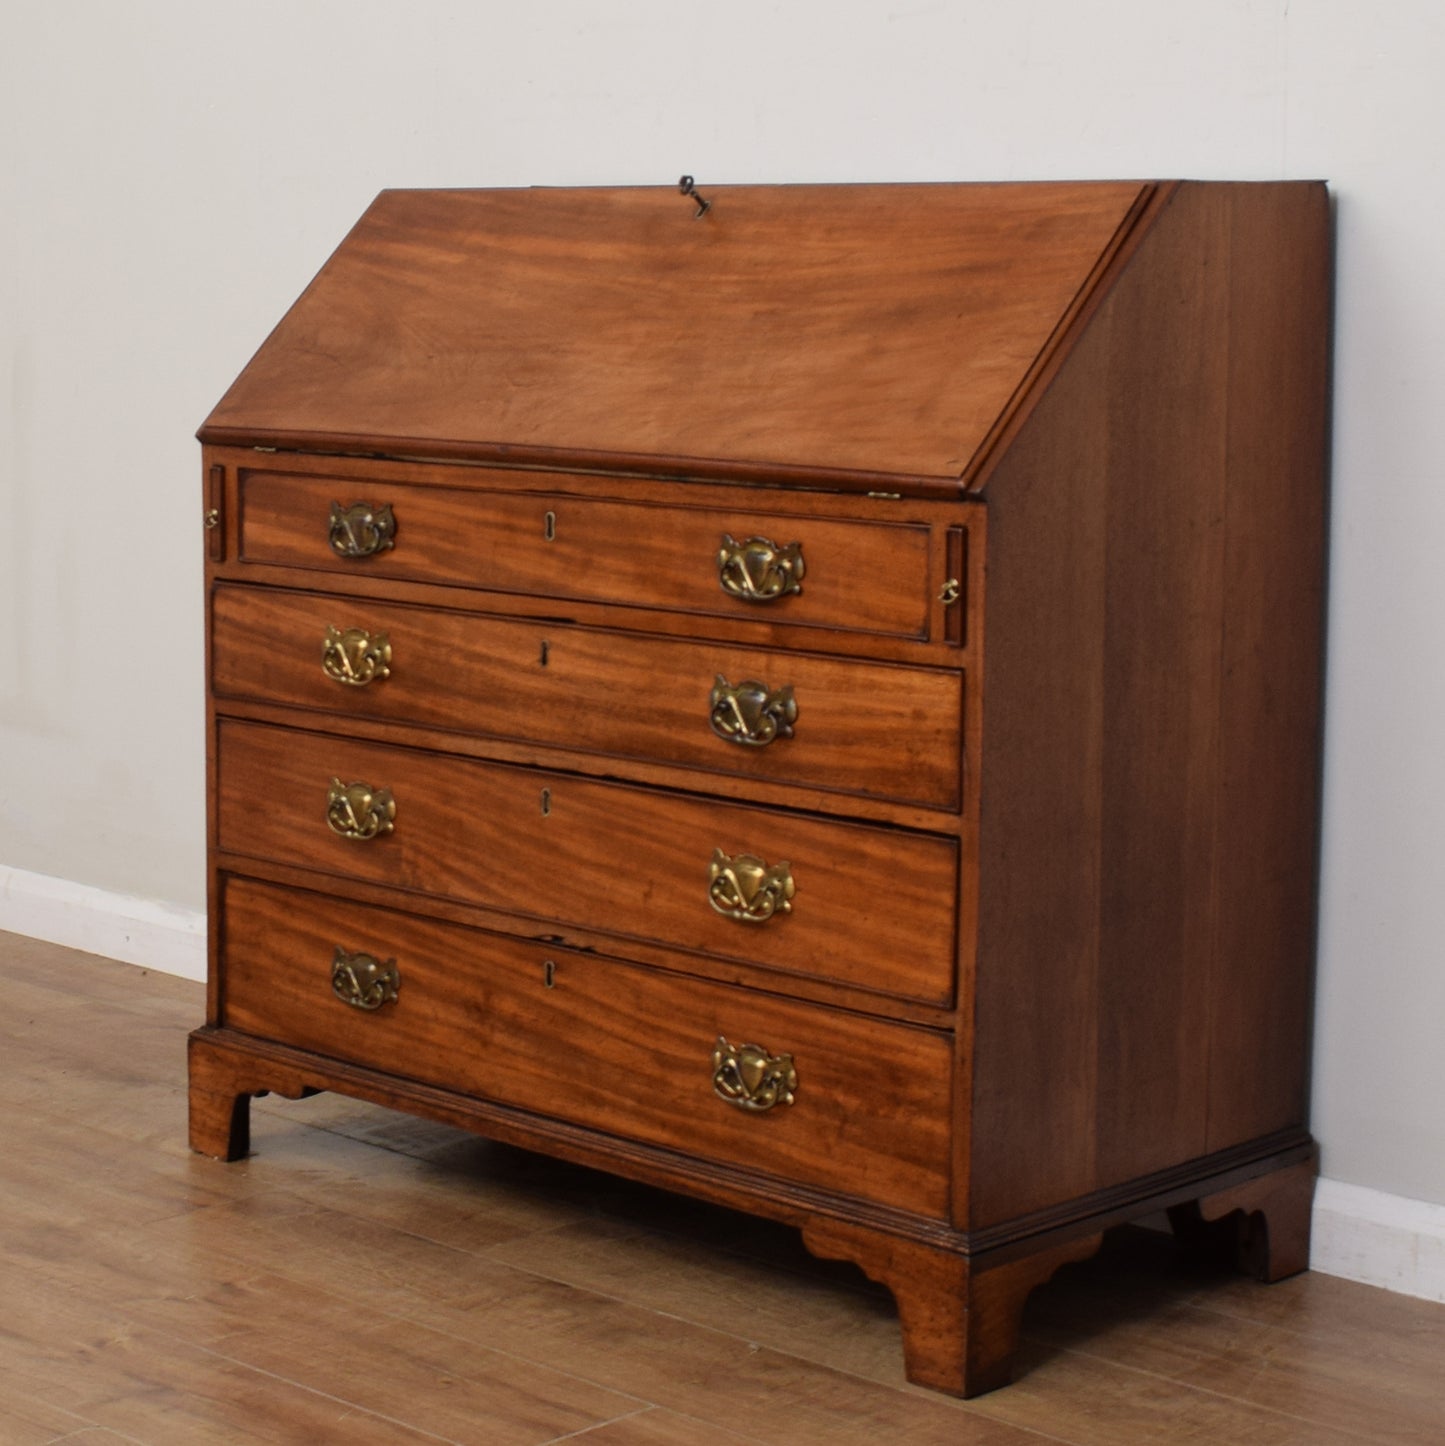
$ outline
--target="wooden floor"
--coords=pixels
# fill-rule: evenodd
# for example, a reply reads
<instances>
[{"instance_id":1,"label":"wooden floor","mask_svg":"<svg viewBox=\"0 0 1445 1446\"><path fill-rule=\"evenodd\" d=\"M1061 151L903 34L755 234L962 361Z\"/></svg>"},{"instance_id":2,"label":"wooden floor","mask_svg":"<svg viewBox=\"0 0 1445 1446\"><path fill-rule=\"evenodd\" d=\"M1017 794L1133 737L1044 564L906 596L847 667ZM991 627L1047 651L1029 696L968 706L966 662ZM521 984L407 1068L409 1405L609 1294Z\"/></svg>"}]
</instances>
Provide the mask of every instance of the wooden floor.
<instances>
[{"instance_id":1,"label":"wooden floor","mask_svg":"<svg viewBox=\"0 0 1445 1446\"><path fill-rule=\"evenodd\" d=\"M231 1446L235 1443L578 1443L582 1446L809 1446L1220 1443L1445 1443L1445 1308L1313 1274L1270 1287L1186 1269L1162 1235L1125 1231L1098 1261L1066 1269L1030 1301L1020 1377L1013 1387L966 1404L905 1385L892 1301L849 1267L812 1261L791 1232L329 1096L254 1105L253 1158L227 1167L185 1150L184 1039L203 1011L200 986L0 933L0 1446L53 1442Z\"/></svg>"}]
</instances>

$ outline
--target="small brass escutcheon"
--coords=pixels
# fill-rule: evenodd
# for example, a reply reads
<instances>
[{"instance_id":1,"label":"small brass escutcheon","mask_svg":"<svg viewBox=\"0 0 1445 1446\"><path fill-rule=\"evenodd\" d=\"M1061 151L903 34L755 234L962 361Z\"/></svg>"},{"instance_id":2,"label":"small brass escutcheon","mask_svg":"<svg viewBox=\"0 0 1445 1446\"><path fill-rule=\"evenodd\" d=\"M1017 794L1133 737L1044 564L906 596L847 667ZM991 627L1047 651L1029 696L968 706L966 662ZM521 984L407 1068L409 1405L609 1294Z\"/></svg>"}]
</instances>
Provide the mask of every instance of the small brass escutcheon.
<instances>
[{"instance_id":1,"label":"small brass escutcheon","mask_svg":"<svg viewBox=\"0 0 1445 1446\"><path fill-rule=\"evenodd\" d=\"M765 538L753 537L740 542L725 533L717 557L719 583L723 591L733 597L750 602L771 602L788 595L801 593L805 570L801 541L780 546Z\"/></svg>"},{"instance_id":2,"label":"small brass escutcheon","mask_svg":"<svg viewBox=\"0 0 1445 1446\"><path fill-rule=\"evenodd\" d=\"M328 625L322 647L322 667L327 676L337 682L351 686L364 686L374 681L384 680L390 675L391 649L388 634L384 631L373 634L364 629L354 628L341 629Z\"/></svg>"},{"instance_id":3,"label":"small brass escutcheon","mask_svg":"<svg viewBox=\"0 0 1445 1446\"><path fill-rule=\"evenodd\" d=\"M331 981L334 994L347 1005L366 1011L373 1011L385 1004L397 1000L400 983L400 973L394 959L383 962L364 952L349 953L338 946L334 950Z\"/></svg>"},{"instance_id":4,"label":"small brass escutcheon","mask_svg":"<svg viewBox=\"0 0 1445 1446\"><path fill-rule=\"evenodd\" d=\"M363 558L391 549L395 544L396 521L390 504L375 506L360 501L346 506L334 501L331 507L328 538L331 548L338 556L349 559Z\"/></svg>"},{"instance_id":5,"label":"small brass escutcheon","mask_svg":"<svg viewBox=\"0 0 1445 1446\"><path fill-rule=\"evenodd\" d=\"M715 848L709 868L708 900L713 909L726 917L742 922L763 923L777 914L790 913L796 889L788 860L770 866L765 860L749 854L729 856L721 848Z\"/></svg>"},{"instance_id":6,"label":"small brass escutcheon","mask_svg":"<svg viewBox=\"0 0 1445 1446\"><path fill-rule=\"evenodd\" d=\"M717 1039L712 1058L714 1091L722 1099L738 1108L754 1112L767 1111L779 1105L787 1106L794 1104L798 1078L791 1054L772 1055L762 1046L750 1044L733 1047L721 1034Z\"/></svg>"},{"instance_id":7,"label":"small brass escutcheon","mask_svg":"<svg viewBox=\"0 0 1445 1446\"><path fill-rule=\"evenodd\" d=\"M719 737L739 745L760 747L793 736L798 708L791 683L775 690L763 682L748 680L734 685L719 673L710 694L709 724Z\"/></svg>"},{"instance_id":8,"label":"small brass escutcheon","mask_svg":"<svg viewBox=\"0 0 1445 1446\"><path fill-rule=\"evenodd\" d=\"M396 806L391 790L384 788L375 788L364 782L345 783L340 777L333 777L328 790L326 816L327 825L340 836L354 840L366 841L393 832Z\"/></svg>"}]
</instances>

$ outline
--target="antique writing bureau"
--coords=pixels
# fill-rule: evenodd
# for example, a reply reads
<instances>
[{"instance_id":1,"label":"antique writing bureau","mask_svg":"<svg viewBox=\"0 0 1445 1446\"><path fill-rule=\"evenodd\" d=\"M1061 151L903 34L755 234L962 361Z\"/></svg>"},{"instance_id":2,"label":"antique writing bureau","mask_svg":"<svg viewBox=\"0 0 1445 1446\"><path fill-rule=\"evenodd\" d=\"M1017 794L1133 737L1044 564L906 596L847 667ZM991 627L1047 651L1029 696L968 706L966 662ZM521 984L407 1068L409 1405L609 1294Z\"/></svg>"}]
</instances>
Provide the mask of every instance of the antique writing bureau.
<instances>
[{"instance_id":1,"label":"antique writing bureau","mask_svg":"<svg viewBox=\"0 0 1445 1446\"><path fill-rule=\"evenodd\" d=\"M852 1259L895 1293L911 1379L969 1395L1006 1381L1026 1295L1115 1224L1165 1209L1184 1238L1228 1238L1263 1277L1304 1267L1315 1158L1305 1119L1316 815L1329 260L1327 195L1318 184L1101 183L388 192L378 198L205 422L212 962L208 1023L191 1037L192 1145L228 1159L247 1151L249 1097L333 1089L798 1225L815 1253Z\"/></svg>"}]
</instances>

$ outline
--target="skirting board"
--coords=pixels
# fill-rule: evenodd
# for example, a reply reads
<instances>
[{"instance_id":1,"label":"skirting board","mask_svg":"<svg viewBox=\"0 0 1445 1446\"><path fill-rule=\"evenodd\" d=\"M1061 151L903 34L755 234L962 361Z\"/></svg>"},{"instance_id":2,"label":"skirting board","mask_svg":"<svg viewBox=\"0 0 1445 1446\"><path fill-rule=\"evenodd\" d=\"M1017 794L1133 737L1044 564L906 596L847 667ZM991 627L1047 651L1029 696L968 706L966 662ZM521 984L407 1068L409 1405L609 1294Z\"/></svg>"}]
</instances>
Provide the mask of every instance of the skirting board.
<instances>
[{"instance_id":1,"label":"skirting board","mask_svg":"<svg viewBox=\"0 0 1445 1446\"><path fill-rule=\"evenodd\" d=\"M2 866L0 866L0 929L201 982L206 976L205 914ZM1406 1294L1445 1303L1445 1208L1322 1177L1318 1183L1313 1209L1311 1269Z\"/></svg>"},{"instance_id":2,"label":"skirting board","mask_svg":"<svg viewBox=\"0 0 1445 1446\"><path fill-rule=\"evenodd\" d=\"M206 976L206 922L204 913L117 893L0 865L0 929L201 982Z\"/></svg>"},{"instance_id":3,"label":"skirting board","mask_svg":"<svg viewBox=\"0 0 1445 1446\"><path fill-rule=\"evenodd\" d=\"M1422 1202L1322 1177L1317 1184L1312 1213L1310 1269L1445 1304L1445 1205Z\"/></svg>"}]
</instances>

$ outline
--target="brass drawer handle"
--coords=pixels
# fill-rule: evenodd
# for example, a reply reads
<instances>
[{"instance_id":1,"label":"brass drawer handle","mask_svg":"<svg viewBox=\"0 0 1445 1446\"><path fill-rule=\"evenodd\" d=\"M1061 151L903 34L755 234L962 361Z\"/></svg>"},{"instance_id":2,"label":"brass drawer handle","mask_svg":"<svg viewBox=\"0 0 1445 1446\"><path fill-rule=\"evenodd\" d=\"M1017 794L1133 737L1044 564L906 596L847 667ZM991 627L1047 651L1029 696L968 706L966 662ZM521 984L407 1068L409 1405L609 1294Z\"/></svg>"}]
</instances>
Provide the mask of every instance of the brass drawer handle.
<instances>
[{"instance_id":1,"label":"brass drawer handle","mask_svg":"<svg viewBox=\"0 0 1445 1446\"><path fill-rule=\"evenodd\" d=\"M345 783L338 777L333 777L330 783L327 800L326 821L332 831L345 838L365 841L393 832L396 807L391 790L384 788L375 788L364 782Z\"/></svg>"},{"instance_id":2,"label":"brass drawer handle","mask_svg":"<svg viewBox=\"0 0 1445 1446\"><path fill-rule=\"evenodd\" d=\"M794 1104L798 1078L791 1054L772 1055L760 1045L750 1044L734 1047L720 1034L712 1054L713 1088L719 1098L743 1110L759 1112Z\"/></svg>"},{"instance_id":3,"label":"brass drawer handle","mask_svg":"<svg viewBox=\"0 0 1445 1446\"><path fill-rule=\"evenodd\" d=\"M355 628L339 629L328 624L322 647L322 667L327 677L348 686L364 686L374 681L384 680L390 675L391 649L388 635L385 631L372 634L365 629Z\"/></svg>"},{"instance_id":4,"label":"brass drawer handle","mask_svg":"<svg viewBox=\"0 0 1445 1446\"><path fill-rule=\"evenodd\" d=\"M726 917L742 922L765 922L776 914L790 913L796 889L788 860L772 865L755 856L746 853L730 857L721 848L715 848L709 868L708 900L713 909Z\"/></svg>"},{"instance_id":5,"label":"brass drawer handle","mask_svg":"<svg viewBox=\"0 0 1445 1446\"><path fill-rule=\"evenodd\" d=\"M338 946L334 952L331 981L334 995L349 1006L372 1012L385 1004L397 1000L401 979L394 959L383 962L364 952L349 953Z\"/></svg>"},{"instance_id":6,"label":"brass drawer handle","mask_svg":"<svg viewBox=\"0 0 1445 1446\"><path fill-rule=\"evenodd\" d=\"M396 523L390 503L375 507L368 503L358 502L345 507L337 501L331 507L328 538L332 551L342 558L355 559L371 556L394 547Z\"/></svg>"},{"instance_id":7,"label":"brass drawer handle","mask_svg":"<svg viewBox=\"0 0 1445 1446\"><path fill-rule=\"evenodd\" d=\"M798 707L791 683L775 690L763 682L749 680L733 685L719 673L709 697L709 721L714 733L727 741L746 746L764 746L778 739L792 738L798 714Z\"/></svg>"},{"instance_id":8,"label":"brass drawer handle","mask_svg":"<svg viewBox=\"0 0 1445 1446\"><path fill-rule=\"evenodd\" d=\"M781 547L766 538L753 537L740 542L725 533L716 558L721 589L731 596L747 602L771 602L788 595L801 593L805 568L801 542L794 542Z\"/></svg>"}]
</instances>

